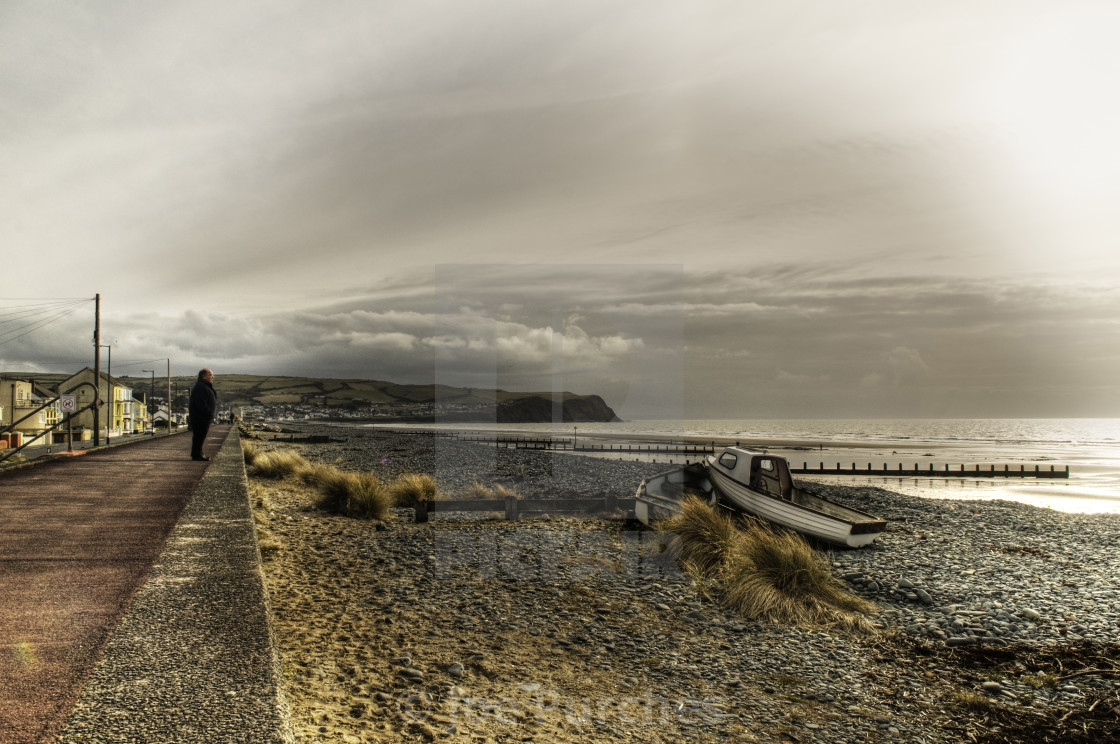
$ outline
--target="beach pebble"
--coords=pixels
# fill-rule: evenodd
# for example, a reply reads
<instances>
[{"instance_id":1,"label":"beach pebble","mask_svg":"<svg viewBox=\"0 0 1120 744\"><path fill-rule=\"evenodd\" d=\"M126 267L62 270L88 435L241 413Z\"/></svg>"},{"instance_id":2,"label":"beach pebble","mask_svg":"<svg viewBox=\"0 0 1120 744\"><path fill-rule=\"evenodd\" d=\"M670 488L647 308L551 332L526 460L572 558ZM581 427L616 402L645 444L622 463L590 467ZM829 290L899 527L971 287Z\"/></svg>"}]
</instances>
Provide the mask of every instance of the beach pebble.
<instances>
[{"instance_id":1,"label":"beach pebble","mask_svg":"<svg viewBox=\"0 0 1120 744\"><path fill-rule=\"evenodd\" d=\"M867 549L820 551L826 565L852 591L874 601L879 612L869 620L885 633L874 641L742 618L698 591L696 583L663 554L653 532L623 521L579 517L506 521L495 515L436 513L428 525L413 525L408 510L397 510L392 531L375 535L366 526L357 540L349 575L389 577L372 591L365 611L392 620L396 648L421 648L404 639L412 625L437 624L452 647L422 652L423 660L436 659L454 684L454 659L488 660L486 675L471 676L471 712L485 718L503 696L543 691L577 715L590 688L599 690L592 736L601 741L776 740L794 730L802 741L863 741L868 735L892 741L957 744L963 730L947 721L980 720L983 713L953 707L949 692L972 689L1058 717L1092 695L1120 689L1120 681L1087 673L1074 684L1038 687L1034 669L999 668L1006 679L977 681L978 661L1005 647L1015 658L1082 638L1101 643L1120 642L1120 516L1068 514L1006 501L925 500L880 488L812 483L818 494L887 519L888 530ZM364 461L386 481L403 472L431 472L449 493L476 481L516 486L525 496L600 495L606 491L628 498L638 482L665 466L493 447L441 438L435 447L421 436L380 431L360 441L308 450L308 456L358 469ZM521 666L505 651L512 638L528 638L541 649L540 667ZM799 699L841 714L793 724L782 716ZM624 722L610 706L633 697L649 709L626 708ZM394 667L414 668L411 656L397 650ZM386 452L394 453L388 466L377 465ZM323 664L329 681L336 668ZM465 691L442 698L463 700ZM542 727L535 740L549 738Z\"/></svg>"}]
</instances>

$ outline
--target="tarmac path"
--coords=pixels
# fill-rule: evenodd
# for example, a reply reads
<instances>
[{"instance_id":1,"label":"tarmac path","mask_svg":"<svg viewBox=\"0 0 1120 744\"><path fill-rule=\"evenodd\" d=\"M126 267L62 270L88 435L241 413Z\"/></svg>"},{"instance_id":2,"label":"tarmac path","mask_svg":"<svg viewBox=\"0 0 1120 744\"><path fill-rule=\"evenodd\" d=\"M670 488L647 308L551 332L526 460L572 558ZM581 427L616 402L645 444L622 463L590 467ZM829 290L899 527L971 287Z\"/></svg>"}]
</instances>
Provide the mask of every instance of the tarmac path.
<instances>
[{"instance_id":1,"label":"tarmac path","mask_svg":"<svg viewBox=\"0 0 1120 744\"><path fill-rule=\"evenodd\" d=\"M100 449L73 456L60 456L0 475L0 744L44 744L52 739L72 709L83 686L134 593L148 575L169 534L210 463L189 459L190 437L176 434ZM204 452L213 456L230 431L228 424L211 427Z\"/></svg>"}]
</instances>

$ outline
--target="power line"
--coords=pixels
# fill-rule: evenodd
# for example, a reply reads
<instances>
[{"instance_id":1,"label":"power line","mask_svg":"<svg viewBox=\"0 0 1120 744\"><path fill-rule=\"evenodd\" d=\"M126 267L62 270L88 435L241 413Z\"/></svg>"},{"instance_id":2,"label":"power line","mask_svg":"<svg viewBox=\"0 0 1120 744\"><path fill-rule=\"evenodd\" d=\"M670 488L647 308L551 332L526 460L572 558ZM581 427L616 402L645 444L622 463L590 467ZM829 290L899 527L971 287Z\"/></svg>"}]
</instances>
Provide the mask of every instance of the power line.
<instances>
[{"instance_id":1,"label":"power line","mask_svg":"<svg viewBox=\"0 0 1120 744\"><path fill-rule=\"evenodd\" d=\"M24 329L30 329L20 334L4 340L0 340L0 346L13 342L73 313L79 308L76 304L47 318L38 320L33 322L10 330L0 334L0 339Z\"/></svg>"},{"instance_id":2,"label":"power line","mask_svg":"<svg viewBox=\"0 0 1120 744\"><path fill-rule=\"evenodd\" d=\"M17 321L24 318L31 317L70 307L76 307L85 301L69 301L67 302L41 303L34 305L13 306L14 309L0 310L0 317L11 316L6 320L0 320L0 325Z\"/></svg>"}]
</instances>

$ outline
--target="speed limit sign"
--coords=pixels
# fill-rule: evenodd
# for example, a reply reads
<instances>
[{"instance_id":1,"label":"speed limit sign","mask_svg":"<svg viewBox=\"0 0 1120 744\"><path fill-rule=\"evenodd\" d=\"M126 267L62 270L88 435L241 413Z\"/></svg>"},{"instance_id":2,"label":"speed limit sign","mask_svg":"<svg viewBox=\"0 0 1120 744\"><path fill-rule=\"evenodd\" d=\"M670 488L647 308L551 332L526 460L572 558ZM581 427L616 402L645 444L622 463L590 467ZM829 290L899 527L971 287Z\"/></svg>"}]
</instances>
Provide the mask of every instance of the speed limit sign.
<instances>
[{"instance_id":1,"label":"speed limit sign","mask_svg":"<svg viewBox=\"0 0 1120 744\"><path fill-rule=\"evenodd\" d=\"M60 395L60 409L64 412L74 412L77 408L77 396L63 394L65 395Z\"/></svg>"}]
</instances>

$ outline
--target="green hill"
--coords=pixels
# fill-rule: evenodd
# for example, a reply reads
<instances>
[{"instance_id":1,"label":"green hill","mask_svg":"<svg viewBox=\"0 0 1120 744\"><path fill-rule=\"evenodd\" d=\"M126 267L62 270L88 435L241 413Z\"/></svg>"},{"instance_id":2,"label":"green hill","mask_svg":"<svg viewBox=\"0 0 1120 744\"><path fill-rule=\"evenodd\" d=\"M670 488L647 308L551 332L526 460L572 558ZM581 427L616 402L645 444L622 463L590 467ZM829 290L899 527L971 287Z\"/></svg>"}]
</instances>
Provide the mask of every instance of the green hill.
<instances>
[{"instance_id":1,"label":"green hill","mask_svg":"<svg viewBox=\"0 0 1120 744\"><path fill-rule=\"evenodd\" d=\"M552 392L519 392L497 389L461 388L444 385L409 385L389 381L233 374L215 375L214 384L222 407L298 405L344 410L354 413L368 412L372 415L423 418L438 408L441 420L482 421L551 421L553 396ZM616 421L615 414L599 396L560 392L564 421ZM186 408L188 390L197 378L193 375L171 377L172 396L175 409ZM48 387L54 386L70 375L58 374L4 373L0 376L24 379L33 378ZM153 381L150 376L114 376L143 395L151 391ZM161 401L166 397L167 377L154 378L154 397Z\"/></svg>"}]
</instances>

